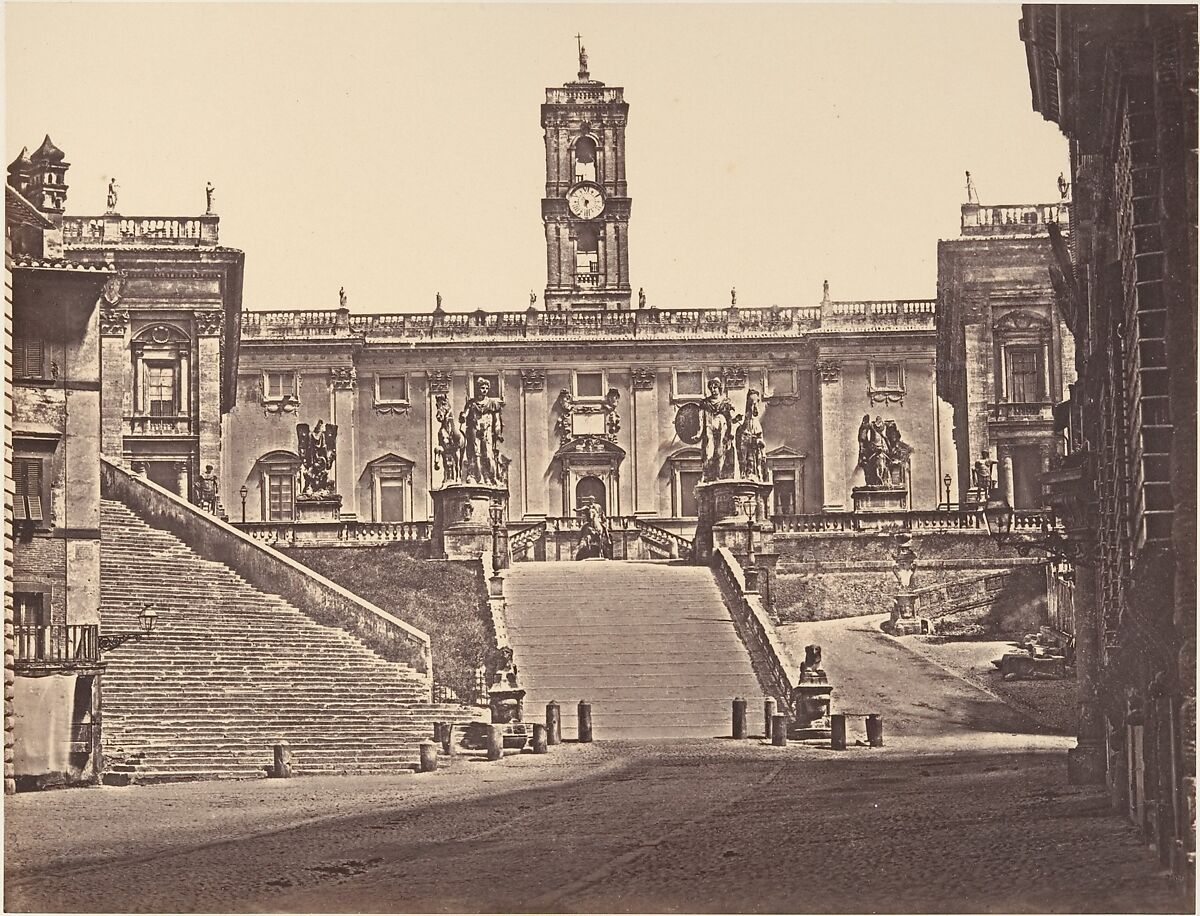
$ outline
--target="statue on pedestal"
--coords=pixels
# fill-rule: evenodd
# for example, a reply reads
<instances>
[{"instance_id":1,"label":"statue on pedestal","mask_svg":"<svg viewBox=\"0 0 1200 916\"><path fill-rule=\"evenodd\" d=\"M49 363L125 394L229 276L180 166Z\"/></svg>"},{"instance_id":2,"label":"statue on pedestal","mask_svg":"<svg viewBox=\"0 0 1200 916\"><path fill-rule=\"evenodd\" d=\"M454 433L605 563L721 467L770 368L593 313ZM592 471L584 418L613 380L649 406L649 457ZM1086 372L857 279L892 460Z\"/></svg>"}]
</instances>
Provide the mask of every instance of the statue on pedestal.
<instances>
[{"instance_id":1,"label":"statue on pedestal","mask_svg":"<svg viewBox=\"0 0 1200 916\"><path fill-rule=\"evenodd\" d=\"M300 480L300 498L318 499L333 496L334 486L331 474L336 457L337 426L326 424L324 420L318 420L315 426L311 428L306 424L297 424L298 450L301 459Z\"/></svg>"},{"instance_id":2,"label":"statue on pedestal","mask_svg":"<svg viewBox=\"0 0 1200 916\"><path fill-rule=\"evenodd\" d=\"M436 419L439 425L437 437L437 444L434 449L434 469L443 471L443 485L457 482L461 479L463 455L465 440L456 422L447 394L438 394L435 398Z\"/></svg>"},{"instance_id":3,"label":"statue on pedestal","mask_svg":"<svg viewBox=\"0 0 1200 916\"><path fill-rule=\"evenodd\" d=\"M763 430L760 419L762 398L759 390L751 389L747 393L745 418L737 434L738 459L740 463L742 476L746 478L763 481L769 479L765 456L765 444Z\"/></svg>"},{"instance_id":4,"label":"statue on pedestal","mask_svg":"<svg viewBox=\"0 0 1200 916\"><path fill-rule=\"evenodd\" d=\"M197 480L197 504L202 510L217 515L218 507L218 489L219 485L217 476L213 472L213 464L207 464L204 471Z\"/></svg>"},{"instance_id":5,"label":"statue on pedestal","mask_svg":"<svg viewBox=\"0 0 1200 916\"><path fill-rule=\"evenodd\" d=\"M712 378L708 383L709 394L700 405L702 412L701 443L702 455L702 480L710 481L737 477L736 456L734 445L734 427L742 420L742 416L737 413L724 389L724 385L720 378Z\"/></svg>"},{"instance_id":6,"label":"statue on pedestal","mask_svg":"<svg viewBox=\"0 0 1200 916\"><path fill-rule=\"evenodd\" d=\"M913 449L902 440L902 436L894 420L883 421L878 415L873 422L868 414L864 416L858 432L859 464L864 470L866 487L900 487L904 485L904 467Z\"/></svg>"},{"instance_id":7,"label":"statue on pedestal","mask_svg":"<svg viewBox=\"0 0 1200 916\"><path fill-rule=\"evenodd\" d=\"M490 396L490 383L486 378L480 377L475 380L475 393L467 402L459 418L465 437L465 464L462 477L465 482L476 482L496 486L506 485L505 472L509 462L500 455L500 445L503 441L502 399Z\"/></svg>"},{"instance_id":8,"label":"statue on pedestal","mask_svg":"<svg viewBox=\"0 0 1200 916\"><path fill-rule=\"evenodd\" d=\"M582 521L581 532L575 555L575 559L602 558L612 558L612 538L603 511L594 498L588 496L580 510Z\"/></svg>"}]
</instances>

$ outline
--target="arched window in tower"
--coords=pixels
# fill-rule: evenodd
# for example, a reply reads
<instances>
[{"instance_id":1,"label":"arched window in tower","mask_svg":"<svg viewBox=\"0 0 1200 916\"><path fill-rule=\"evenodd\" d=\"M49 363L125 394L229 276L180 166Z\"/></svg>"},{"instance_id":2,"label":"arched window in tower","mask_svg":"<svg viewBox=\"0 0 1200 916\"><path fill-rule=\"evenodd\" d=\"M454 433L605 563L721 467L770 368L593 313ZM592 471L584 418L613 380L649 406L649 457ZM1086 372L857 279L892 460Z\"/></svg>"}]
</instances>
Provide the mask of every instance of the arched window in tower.
<instances>
[{"instance_id":1,"label":"arched window in tower","mask_svg":"<svg viewBox=\"0 0 1200 916\"><path fill-rule=\"evenodd\" d=\"M586 136L581 138L575 143L574 154L574 179L576 183L584 181L597 182L596 155L597 150L595 141Z\"/></svg>"},{"instance_id":2,"label":"arched window in tower","mask_svg":"<svg viewBox=\"0 0 1200 916\"><path fill-rule=\"evenodd\" d=\"M595 225L585 224L579 226L576 230L576 264L575 279L577 287L586 288L596 287L599 283L599 256L598 252L599 230Z\"/></svg>"}]
</instances>

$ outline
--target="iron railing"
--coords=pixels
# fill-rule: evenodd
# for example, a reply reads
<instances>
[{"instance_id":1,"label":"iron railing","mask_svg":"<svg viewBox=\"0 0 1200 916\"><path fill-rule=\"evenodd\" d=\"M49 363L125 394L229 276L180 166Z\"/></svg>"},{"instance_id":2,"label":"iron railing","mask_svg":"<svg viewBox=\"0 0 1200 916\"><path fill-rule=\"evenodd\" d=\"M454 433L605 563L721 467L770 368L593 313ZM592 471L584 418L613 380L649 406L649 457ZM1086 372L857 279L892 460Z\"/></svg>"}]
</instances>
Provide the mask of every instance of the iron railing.
<instances>
[{"instance_id":1,"label":"iron railing","mask_svg":"<svg viewBox=\"0 0 1200 916\"><path fill-rule=\"evenodd\" d=\"M100 660L99 639L99 626L95 624L50 624L46 625L18 625L14 627L14 642L15 660L18 666L58 665L76 663L94 663Z\"/></svg>"}]
</instances>

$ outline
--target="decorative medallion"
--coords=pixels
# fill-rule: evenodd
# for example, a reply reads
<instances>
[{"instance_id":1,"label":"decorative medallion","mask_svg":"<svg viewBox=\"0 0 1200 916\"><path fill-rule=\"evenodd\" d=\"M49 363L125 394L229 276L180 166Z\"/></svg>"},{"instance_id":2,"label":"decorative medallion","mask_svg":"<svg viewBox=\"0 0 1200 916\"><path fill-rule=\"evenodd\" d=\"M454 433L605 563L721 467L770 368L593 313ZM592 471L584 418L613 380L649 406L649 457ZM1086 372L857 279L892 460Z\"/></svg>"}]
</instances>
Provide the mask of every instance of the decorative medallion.
<instances>
[{"instance_id":1,"label":"decorative medallion","mask_svg":"<svg viewBox=\"0 0 1200 916\"><path fill-rule=\"evenodd\" d=\"M104 300L110 305L115 305L119 300L121 296L126 278L126 273L122 271L108 279L103 288L102 295Z\"/></svg>"},{"instance_id":2,"label":"decorative medallion","mask_svg":"<svg viewBox=\"0 0 1200 916\"><path fill-rule=\"evenodd\" d=\"M538 368L525 368L520 370L523 388L527 392L540 392L544 391L545 383L545 370Z\"/></svg>"},{"instance_id":3,"label":"decorative medallion","mask_svg":"<svg viewBox=\"0 0 1200 916\"><path fill-rule=\"evenodd\" d=\"M840 381L840 376L841 364L837 361L817 361L816 368L823 383L835 383Z\"/></svg>"},{"instance_id":4,"label":"decorative medallion","mask_svg":"<svg viewBox=\"0 0 1200 916\"><path fill-rule=\"evenodd\" d=\"M674 425L676 433L680 440L690 445L694 445L700 441L702 428L702 408L698 402L688 402L679 407L674 418Z\"/></svg>"}]
</instances>

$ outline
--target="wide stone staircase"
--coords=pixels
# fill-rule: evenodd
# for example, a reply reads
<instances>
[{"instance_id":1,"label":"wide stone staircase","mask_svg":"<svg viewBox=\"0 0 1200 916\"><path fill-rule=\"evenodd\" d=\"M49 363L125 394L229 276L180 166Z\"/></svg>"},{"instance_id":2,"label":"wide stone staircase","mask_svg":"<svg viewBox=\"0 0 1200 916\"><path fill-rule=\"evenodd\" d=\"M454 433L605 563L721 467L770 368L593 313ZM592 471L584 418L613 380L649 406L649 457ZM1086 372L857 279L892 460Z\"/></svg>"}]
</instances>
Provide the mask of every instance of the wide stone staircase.
<instances>
[{"instance_id":1,"label":"wide stone staircase","mask_svg":"<svg viewBox=\"0 0 1200 916\"><path fill-rule=\"evenodd\" d=\"M742 695L754 707L764 695L710 569L675 561L589 561L516 564L509 570L505 585L507 630L525 699L525 720L543 721L546 704L553 699L561 705L563 737L577 736L577 705L581 699L591 703L595 739L685 738L730 735L732 698Z\"/></svg>"},{"instance_id":2,"label":"wide stone staircase","mask_svg":"<svg viewBox=\"0 0 1200 916\"><path fill-rule=\"evenodd\" d=\"M433 721L468 721L478 716L471 708L431 704L427 682L413 668L385 660L346 631L317 623L283 598L258 590L223 565L201 558L170 532L150 527L120 501L102 501L101 588L103 631L107 634L138 631L137 615L148 602L159 614L154 634L106 652L107 667L103 683L103 746L107 765L105 782L118 783L264 776L276 741L291 743L294 773L383 773L404 770L418 759L418 742L431 736Z\"/></svg>"}]
</instances>

